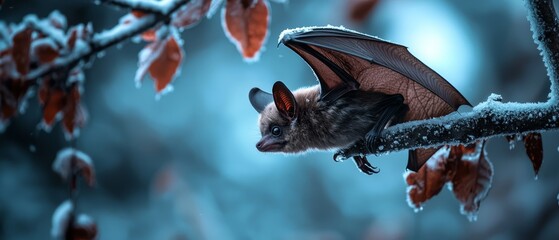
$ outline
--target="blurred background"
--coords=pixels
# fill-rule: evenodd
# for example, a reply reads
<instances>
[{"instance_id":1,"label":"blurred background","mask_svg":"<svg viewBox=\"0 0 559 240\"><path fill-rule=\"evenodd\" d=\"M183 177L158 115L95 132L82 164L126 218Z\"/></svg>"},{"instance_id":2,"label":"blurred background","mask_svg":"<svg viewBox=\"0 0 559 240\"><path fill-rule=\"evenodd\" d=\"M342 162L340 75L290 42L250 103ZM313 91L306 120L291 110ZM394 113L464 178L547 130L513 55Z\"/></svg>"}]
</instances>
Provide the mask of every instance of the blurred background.
<instances>
[{"instance_id":1,"label":"blurred background","mask_svg":"<svg viewBox=\"0 0 559 240\"><path fill-rule=\"evenodd\" d=\"M403 176L408 152L399 152L369 159L382 171L371 177L359 172L352 161L340 163L332 161L332 152L314 152L301 155L267 154L256 151L255 144L259 138L257 114L248 102L248 91L255 86L269 90L275 81L284 81L291 89L316 84L312 71L298 56L285 47L276 48L278 33L287 28L318 25L341 25L408 46L411 52L446 78L474 105L486 99L491 92L501 94L505 101L530 102L545 101L550 88L544 66L532 38L523 0L447 1L382 0L362 23L349 21L346 0L306 0L279 4L271 1L271 23L269 36L259 62L245 63L235 47L224 35L219 13L182 33L185 53L180 76L174 81L174 91L156 101L151 80L145 80L143 88L135 89L133 79L137 66L138 52L145 45L130 42L107 51L86 73L84 99L90 118L77 143L77 148L89 154L94 162L98 182L96 188L81 187L77 212L90 214L98 224L100 239L525 239L559 239L559 208L556 197L559 191L558 135L554 132L543 134L544 161L537 181L521 142L511 151L505 139L491 139L487 146L488 155L494 166L493 187L481 205L478 220L470 223L459 211L459 204L447 189L425 204L423 211L416 213L406 203L406 187ZM0 137L0 239L49 239L52 214L57 206L68 197L67 185L50 169L57 152L68 145L58 124L49 134L36 129L40 119L40 110L36 97L30 99L26 113L17 117ZM0 12L0 21L19 22L29 12L43 18L56 8L67 17L69 25L91 21L96 31L111 28L126 11L84 0L72 1L6 0Z\"/></svg>"}]
</instances>

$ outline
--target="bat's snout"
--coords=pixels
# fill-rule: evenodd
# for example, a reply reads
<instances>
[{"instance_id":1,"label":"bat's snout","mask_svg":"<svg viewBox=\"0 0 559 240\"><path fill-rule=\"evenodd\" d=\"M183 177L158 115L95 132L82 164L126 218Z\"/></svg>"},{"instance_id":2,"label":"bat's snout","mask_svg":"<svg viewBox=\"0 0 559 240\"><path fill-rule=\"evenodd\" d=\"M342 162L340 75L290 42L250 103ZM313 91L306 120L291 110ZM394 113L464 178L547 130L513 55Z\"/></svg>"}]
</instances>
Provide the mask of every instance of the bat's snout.
<instances>
[{"instance_id":1,"label":"bat's snout","mask_svg":"<svg viewBox=\"0 0 559 240\"><path fill-rule=\"evenodd\" d=\"M282 141L269 136L264 136L256 145L257 150L261 152L280 152L285 145L285 141Z\"/></svg>"}]
</instances>

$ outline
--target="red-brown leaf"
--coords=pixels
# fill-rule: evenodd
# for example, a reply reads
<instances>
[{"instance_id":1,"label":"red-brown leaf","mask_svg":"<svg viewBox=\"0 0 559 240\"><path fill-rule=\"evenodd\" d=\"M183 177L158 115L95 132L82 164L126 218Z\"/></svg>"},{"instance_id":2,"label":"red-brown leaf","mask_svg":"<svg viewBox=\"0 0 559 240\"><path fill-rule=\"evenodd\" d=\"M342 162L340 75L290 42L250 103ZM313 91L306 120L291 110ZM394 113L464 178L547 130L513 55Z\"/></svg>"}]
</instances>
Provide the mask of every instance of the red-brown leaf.
<instances>
[{"instance_id":1,"label":"red-brown leaf","mask_svg":"<svg viewBox=\"0 0 559 240\"><path fill-rule=\"evenodd\" d=\"M446 182L452 179L455 172L456 160L455 162L456 153L452 153L452 148L448 147L442 147L420 168L418 172L414 172L410 171L405 173L404 177L408 186L407 193L409 205L417 210L421 208L422 204L439 193Z\"/></svg>"},{"instance_id":2,"label":"red-brown leaf","mask_svg":"<svg viewBox=\"0 0 559 240\"><path fill-rule=\"evenodd\" d=\"M151 42L155 41L156 39L157 38L155 29L149 29L147 30L141 34L141 36L144 41Z\"/></svg>"},{"instance_id":3,"label":"red-brown leaf","mask_svg":"<svg viewBox=\"0 0 559 240\"><path fill-rule=\"evenodd\" d=\"M177 11L172 20L172 24L177 27L181 28L190 27L199 22L207 13L209 9L211 4L211 0L192 0L185 6Z\"/></svg>"},{"instance_id":4,"label":"red-brown leaf","mask_svg":"<svg viewBox=\"0 0 559 240\"><path fill-rule=\"evenodd\" d=\"M353 21L357 22L361 22L365 20L375 8L378 4L380 0L348 0L348 17Z\"/></svg>"},{"instance_id":5,"label":"red-brown leaf","mask_svg":"<svg viewBox=\"0 0 559 240\"><path fill-rule=\"evenodd\" d=\"M65 99L65 105L63 111L63 123L64 129L67 139L72 139L75 135L75 127L82 127L84 123L83 115L80 104L80 93L78 84L74 84Z\"/></svg>"},{"instance_id":6,"label":"red-brown leaf","mask_svg":"<svg viewBox=\"0 0 559 240\"><path fill-rule=\"evenodd\" d=\"M139 18L143 17L144 16L148 14L140 10L132 10L131 13L134 17Z\"/></svg>"},{"instance_id":7,"label":"red-brown leaf","mask_svg":"<svg viewBox=\"0 0 559 240\"><path fill-rule=\"evenodd\" d=\"M154 81L156 90L158 93L164 90L167 86L173 79L181 62L182 58L182 50L173 36L170 36L166 41L161 53L155 58L151 64L148 69L150 75Z\"/></svg>"},{"instance_id":8,"label":"red-brown leaf","mask_svg":"<svg viewBox=\"0 0 559 240\"><path fill-rule=\"evenodd\" d=\"M35 55L41 63L49 63L53 61L59 56L59 51L53 45L46 43L43 43L39 44L34 45L34 46L33 50Z\"/></svg>"},{"instance_id":9,"label":"red-brown leaf","mask_svg":"<svg viewBox=\"0 0 559 240\"><path fill-rule=\"evenodd\" d=\"M70 31L70 33L67 38L67 45L70 50L73 50L77 39L78 33L76 28L72 28Z\"/></svg>"},{"instance_id":10,"label":"red-brown leaf","mask_svg":"<svg viewBox=\"0 0 559 240\"><path fill-rule=\"evenodd\" d=\"M235 44L246 60L257 60L257 58L268 33L269 15L269 11L266 2L263 0L255 0L254 2L250 0L227 0L225 8L224 21L225 32L228 36Z\"/></svg>"},{"instance_id":11,"label":"red-brown leaf","mask_svg":"<svg viewBox=\"0 0 559 240\"><path fill-rule=\"evenodd\" d=\"M71 200L66 200L56 209L53 215L52 220L52 225L51 234L52 238L56 239L75 240L91 240L96 239L97 235L97 226L93 219L89 216L85 214L79 214L76 218L75 207Z\"/></svg>"},{"instance_id":12,"label":"red-brown leaf","mask_svg":"<svg viewBox=\"0 0 559 240\"><path fill-rule=\"evenodd\" d=\"M68 228L66 235L66 239L73 240L92 240L97 239L97 226L95 222L88 216L84 214L80 214L75 220Z\"/></svg>"},{"instance_id":13,"label":"red-brown leaf","mask_svg":"<svg viewBox=\"0 0 559 240\"><path fill-rule=\"evenodd\" d=\"M89 186L94 186L95 182L95 172L93 167L93 163L90 157L86 154L78 150L71 148L66 148L59 151L55 160L52 165L52 169L57 173L65 180L74 181L78 174L82 174L81 175Z\"/></svg>"},{"instance_id":14,"label":"red-brown leaf","mask_svg":"<svg viewBox=\"0 0 559 240\"><path fill-rule=\"evenodd\" d=\"M458 163L457 170L451 182L452 184L452 190L455 196L461 203L461 212L465 215L467 215L469 220L473 222L477 218L476 214L479 208L480 202L486 197L491 185L493 173L493 167L486 155L484 147L485 147L485 141L481 142L478 142L475 147L466 147L461 159Z\"/></svg>"},{"instance_id":15,"label":"red-brown leaf","mask_svg":"<svg viewBox=\"0 0 559 240\"><path fill-rule=\"evenodd\" d=\"M32 38L32 34L33 30L29 28L27 28L21 31L20 31L14 35L12 40L13 42L13 46L12 57L16 64L16 68L18 72L22 75L26 75L29 71L30 51L31 42Z\"/></svg>"},{"instance_id":16,"label":"red-brown leaf","mask_svg":"<svg viewBox=\"0 0 559 240\"><path fill-rule=\"evenodd\" d=\"M45 80L42 85L40 89L38 94L40 103L43 107L43 122L46 127L51 127L56 119L57 114L62 111L65 105L65 101L66 95L65 91L63 89L57 88L50 86L50 80Z\"/></svg>"},{"instance_id":17,"label":"red-brown leaf","mask_svg":"<svg viewBox=\"0 0 559 240\"><path fill-rule=\"evenodd\" d=\"M532 163L535 174L537 176L543 160L543 155L542 138L540 133L529 133L524 136L524 141L526 152L528 156Z\"/></svg>"}]
</instances>

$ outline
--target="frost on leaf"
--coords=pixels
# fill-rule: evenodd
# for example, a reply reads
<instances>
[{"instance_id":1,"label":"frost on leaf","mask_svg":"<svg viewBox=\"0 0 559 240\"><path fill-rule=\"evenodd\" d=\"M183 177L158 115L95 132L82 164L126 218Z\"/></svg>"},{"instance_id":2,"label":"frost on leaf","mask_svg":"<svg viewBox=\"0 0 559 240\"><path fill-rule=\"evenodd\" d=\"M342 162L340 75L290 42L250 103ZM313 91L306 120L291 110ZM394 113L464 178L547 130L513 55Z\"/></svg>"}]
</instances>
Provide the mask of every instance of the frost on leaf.
<instances>
[{"instance_id":1,"label":"frost on leaf","mask_svg":"<svg viewBox=\"0 0 559 240\"><path fill-rule=\"evenodd\" d=\"M32 29L28 28L25 28L15 33L12 38L13 44L12 57L15 62L17 71L22 75L26 75L29 71L30 53L30 49L32 37Z\"/></svg>"},{"instance_id":2,"label":"frost on leaf","mask_svg":"<svg viewBox=\"0 0 559 240\"><path fill-rule=\"evenodd\" d=\"M69 226L74 214L74 206L70 200L67 200L62 203L59 206L55 211L52 217L52 223L51 234L52 238L57 239L64 239Z\"/></svg>"},{"instance_id":3,"label":"frost on leaf","mask_svg":"<svg viewBox=\"0 0 559 240\"><path fill-rule=\"evenodd\" d=\"M59 151L55 160L52 166L53 171L57 173L65 180L70 180L73 188L77 187L76 186L76 179L79 173L82 176L89 186L93 186L95 183L95 173L92 161L90 157L84 153L80 151L73 148L66 148Z\"/></svg>"},{"instance_id":4,"label":"frost on leaf","mask_svg":"<svg viewBox=\"0 0 559 240\"><path fill-rule=\"evenodd\" d=\"M363 22L375 8L378 4L380 0L349 0L348 3L348 16L350 20L357 22Z\"/></svg>"},{"instance_id":5,"label":"frost on leaf","mask_svg":"<svg viewBox=\"0 0 559 240\"><path fill-rule=\"evenodd\" d=\"M80 90L78 84L73 84L69 92L66 97L66 102L63 111L63 123L65 135L67 139L71 139L78 136L78 128L82 128L85 123L86 119L86 114L83 108L80 103Z\"/></svg>"},{"instance_id":6,"label":"frost on leaf","mask_svg":"<svg viewBox=\"0 0 559 240\"><path fill-rule=\"evenodd\" d=\"M50 79L45 79L39 91L38 95L40 103L43 108L43 115L42 126L46 131L50 131L50 130L57 120L62 119L62 121L66 138L69 140L77 136L79 132L77 130L85 124L87 114L80 102L80 98L81 92L79 83L80 79L83 75L80 70L73 70L70 74L68 81L71 85L67 88L56 86L54 81Z\"/></svg>"},{"instance_id":7,"label":"frost on leaf","mask_svg":"<svg viewBox=\"0 0 559 240\"><path fill-rule=\"evenodd\" d=\"M39 101L42 106L43 110L43 116L42 125L45 130L50 131L51 128L55 121L60 115L60 113L64 107L65 97L65 91L61 88L51 86L54 81L50 79L45 79L43 82L38 94Z\"/></svg>"},{"instance_id":8,"label":"frost on leaf","mask_svg":"<svg viewBox=\"0 0 559 240\"><path fill-rule=\"evenodd\" d=\"M259 54L265 40L268 34L269 16L269 12L267 4L264 0L227 0L222 16L222 24L226 34L230 40L234 43L242 54L245 60L250 61L254 61L258 60Z\"/></svg>"},{"instance_id":9,"label":"frost on leaf","mask_svg":"<svg viewBox=\"0 0 559 240\"><path fill-rule=\"evenodd\" d=\"M76 217L74 206L70 200L66 200L56 209L53 215L52 220L51 236L55 239L68 240L88 240L97 239L97 228L96 224L91 217L85 214L81 214Z\"/></svg>"},{"instance_id":10,"label":"frost on leaf","mask_svg":"<svg viewBox=\"0 0 559 240\"><path fill-rule=\"evenodd\" d=\"M404 176L408 185L407 194L409 205L417 210L421 208L422 204L439 193L445 184L449 184L449 188L454 194L461 204L461 212L466 215L471 220L475 220L477 211L481 200L485 198L491 186L493 171L493 167L486 157L484 148L485 142L483 141L466 146L461 145L449 147L445 146L440 149L421 167L417 173L411 172L407 172Z\"/></svg>"},{"instance_id":11,"label":"frost on leaf","mask_svg":"<svg viewBox=\"0 0 559 240\"><path fill-rule=\"evenodd\" d=\"M540 133L530 133L525 135L523 139L525 146L526 152L528 156L532 163L535 174L537 176L543 160L543 155L542 138Z\"/></svg>"},{"instance_id":12,"label":"frost on leaf","mask_svg":"<svg viewBox=\"0 0 559 240\"><path fill-rule=\"evenodd\" d=\"M187 4L179 9L174 15L172 20L172 24L176 27L181 28L193 27L192 26L200 21L208 12L210 8L212 1L210 0L192 0Z\"/></svg>"},{"instance_id":13,"label":"frost on leaf","mask_svg":"<svg viewBox=\"0 0 559 240\"><path fill-rule=\"evenodd\" d=\"M149 73L154 82L157 93L163 93L171 89L169 83L174 79L177 74L178 67L179 67L182 60L183 54L182 50L173 33L165 39L153 42L146 46L139 54L139 67L136 73L135 81L138 86L140 85L142 80L146 73Z\"/></svg>"},{"instance_id":14,"label":"frost on leaf","mask_svg":"<svg viewBox=\"0 0 559 240\"><path fill-rule=\"evenodd\" d=\"M51 40L47 38L43 38L45 39L40 39L33 42L32 47L32 52L34 56L38 59L40 63L50 63L59 56L59 51L55 43Z\"/></svg>"},{"instance_id":15,"label":"frost on leaf","mask_svg":"<svg viewBox=\"0 0 559 240\"><path fill-rule=\"evenodd\" d=\"M477 220L477 212L481 202L487 195L491 185L493 174L493 166L486 156L485 147L485 141L483 141L467 147L459 146L463 154L460 161L458 163L456 173L451 182L452 191L461 204L461 213L467 216L470 221L474 221Z\"/></svg>"},{"instance_id":16,"label":"frost on leaf","mask_svg":"<svg viewBox=\"0 0 559 240\"><path fill-rule=\"evenodd\" d=\"M439 193L444 185L452 178L455 171L456 162L452 155L453 155L451 148L445 146L440 149L420 168L418 172L413 172L409 171L404 174L404 177L408 185L407 194L408 204L413 208L417 210L421 209L422 204Z\"/></svg>"},{"instance_id":17,"label":"frost on leaf","mask_svg":"<svg viewBox=\"0 0 559 240\"><path fill-rule=\"evenodd\" d=\"M69 239L84 240L90 240L97 239L97 226L93 219L89 216L85 214L80 214L75 219L72 225L68 228L69 232L68 231L67 235Z\"/></svg>"}]
</instances>

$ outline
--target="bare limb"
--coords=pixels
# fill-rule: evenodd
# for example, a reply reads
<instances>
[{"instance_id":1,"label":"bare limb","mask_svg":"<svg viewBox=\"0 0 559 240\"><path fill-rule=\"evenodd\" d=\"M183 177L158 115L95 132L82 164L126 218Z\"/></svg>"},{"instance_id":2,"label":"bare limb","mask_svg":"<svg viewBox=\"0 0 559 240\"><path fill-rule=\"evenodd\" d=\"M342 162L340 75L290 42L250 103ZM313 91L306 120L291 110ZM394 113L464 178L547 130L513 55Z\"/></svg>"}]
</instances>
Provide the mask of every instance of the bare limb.
<instances>
[{"instance_id":1,"label":"bare limb","mask_svg":"<svg viewBox=\"0 0 559 240\"><path fill-rule=\"evenodd\" d=\"M432 147L446 145L468 144L478 140L482 140L498 136L553 130L559 130L559 104L557 103L559 91L559 25L552 0L526 0L529 13L528 17L533 33L533 38L542 54L551 83L550 99L544 103L501 103L499 95L492 95L487 102L481 103L470 112L460 115L455 115L434 119L410 122L393 126L384 130L374 144L376 149L363 150L363 148L355 148L344 152L340 152L335 155L337 160L347 159L353 156L364 154L378 154L401 150Z\"/></svg>"}]
</instances>

